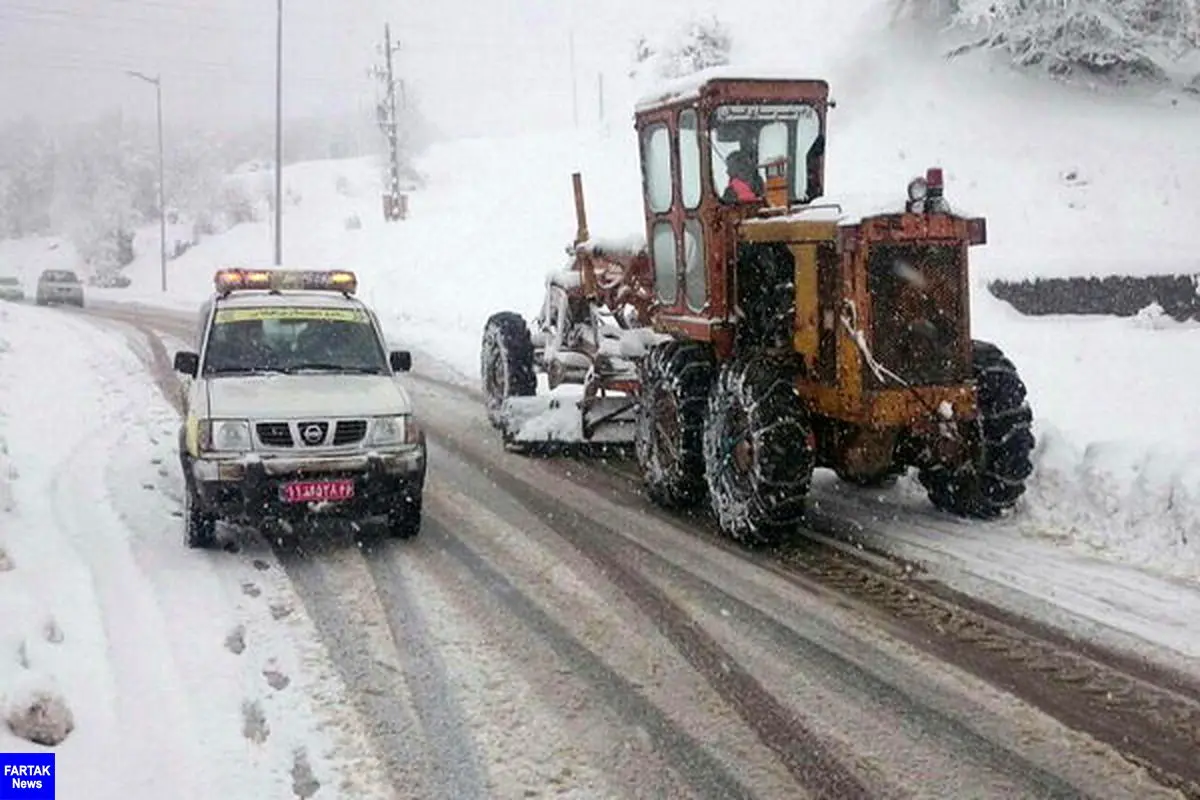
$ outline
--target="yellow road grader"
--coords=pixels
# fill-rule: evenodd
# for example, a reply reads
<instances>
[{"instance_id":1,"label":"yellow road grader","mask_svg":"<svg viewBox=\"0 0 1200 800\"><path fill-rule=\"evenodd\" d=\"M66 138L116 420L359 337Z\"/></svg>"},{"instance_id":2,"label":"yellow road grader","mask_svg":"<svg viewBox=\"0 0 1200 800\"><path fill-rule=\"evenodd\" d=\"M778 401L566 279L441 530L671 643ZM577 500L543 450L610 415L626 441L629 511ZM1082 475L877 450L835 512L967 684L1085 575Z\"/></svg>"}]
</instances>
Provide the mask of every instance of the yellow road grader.
<instances>
[{"instance_id":1,"label":"yellow road grader","mask_svg":"<svg viewBox=\"0 0 1200 800\"><path fill-rule=\"evenodd\" d=\"M489 318L482 336L481 376L490 418L512 447L551 441L631 442L650 498L676 509L708 501L724 533L754 545L776 543L801 518L815 467L831 468L842 480L865 486L885 486L912 467L935 507L962 516L991 519L1014 507L1031 472L1032 415L1018 371L997 346L970 337L968 248L986 243L986 220L954 214L945 198L942 171L936 167L909 183L907 196L886 212L855 216L825 198L824 165L829 86L821 80L745 78L703 73L642 101L637 108L646 231L640 242L608 242L589 236L580 175L573 176L578 228L568 267L548 277L542 310L531 323L510 311ZM582 386L575 396L563 395L558 386ZM540 373L550 394L538 395Z\"/></svg>"}]
</instances>

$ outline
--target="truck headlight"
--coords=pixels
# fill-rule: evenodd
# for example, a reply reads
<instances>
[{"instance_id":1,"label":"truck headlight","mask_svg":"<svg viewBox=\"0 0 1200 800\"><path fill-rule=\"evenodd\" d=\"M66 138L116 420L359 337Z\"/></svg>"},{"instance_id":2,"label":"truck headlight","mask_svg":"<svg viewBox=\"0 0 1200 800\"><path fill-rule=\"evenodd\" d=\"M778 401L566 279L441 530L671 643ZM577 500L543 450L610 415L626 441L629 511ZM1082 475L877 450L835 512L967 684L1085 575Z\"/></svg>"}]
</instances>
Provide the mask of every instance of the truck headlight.
<instances>
[{"instance_id":1,"label":"truck headlight","mask_svg":"<svg viewBox=\"0 0 1200 800\"><path fill-rule=\"evenodd\" d=\"M378 417L374 419L369 444L376 447L396 446L410 444L416 444L419 440L419 428L410 415L396 415L398 416Z\"/></svg>"},{"instance_id":2,"label":"truck headlight","mask_svg":"<svg viewBox=\"0 0 1200 800\"><path fill-rule=\"evenodd\" d=\"M244 452L252 449L249 421L243 420L209 419L200 421L200 447L204 450L223 452Z\"/></svg>"}]
</instances>

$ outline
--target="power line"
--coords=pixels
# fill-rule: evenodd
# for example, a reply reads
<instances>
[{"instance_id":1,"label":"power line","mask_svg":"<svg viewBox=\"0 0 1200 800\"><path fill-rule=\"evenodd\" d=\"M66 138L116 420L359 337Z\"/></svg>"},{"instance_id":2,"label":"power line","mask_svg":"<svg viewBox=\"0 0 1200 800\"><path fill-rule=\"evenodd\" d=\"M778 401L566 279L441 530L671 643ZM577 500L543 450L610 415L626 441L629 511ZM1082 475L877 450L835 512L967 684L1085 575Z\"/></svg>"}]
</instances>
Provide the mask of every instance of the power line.
<instances>
[{"instance_id":1,"label":"power line","mask_svg":"<svg viewBox=\"0 0 1200 800\"><path fill-rule=\"evenodd\" d=\"M83 58L93 53L45 52L35 58L6 53L0 49L0 66L36 72L40 69L97 72L120 72L144 66L145 54L127 54L130 60L116 60L109 58ZM253 62L211 62L173 58L163 69L164 74L185 78L211 78L219 75L244 83L263 78L254 71L267 69L269 64ZM289 80L315 86L346 87L348 82L323 76L289 73ZM124 58L126 54L117 54L118 59Z\"/></svg>"},{"instance_id":2,"label":"power line","mask_svg":"<svg viewBox=\"0 0 1200 800\"><path fill-rule=\"evenodd\" d=\"M44 9L31 9L16 15L10 13L7 7L0 10L0 20L18 23L24 26L76 30L84 34L96 26L133 32L133 28L126 25L151 27L161 29L178 27L185 30L200 30L216 33L250 33L256 30L250 27L219 25L182 19L151 18L126 16L118 17L90 14L85 15Z\"/></svg>"},{"instance_id":3,"label":"power line","mask_svg":"<svg viewBox=\"0 0 1200 800\"><path fill-rule=\"evenodd\" d=\"M93 9L83 10L76 8L58 8L29 4L6 2L0 10L5 13L18 12L17 19L23 13L29 19L45 16L85 20L109 19L114 20L132 20L154 22L168 21L173 22L191 21L202 17L209 18L213 16L213 8L207 5L192 5L181 3L137 3L124 0L119 5L132 6L135 10L152 9L149 17L120 12L116 15L98 13ZM328 19L298 15L301 21L326 23ZM183 12L184 19L177 18L173 20L161 13L168 12ZM243 14L231 11L226 15L231 19L246 19Z\"/></svg>"},{"instance_id":4,"label":"power line","mask_svg":"<svg viewBox=\"0 0 1200 800\"><path fill-rule=\"evenodd\" d=\"M71 24L70 20L78 20L89 25L98 22L109 24L116 30L121 30L124 23L147 23L153 26L172 27L177 26L184 31L201 30L216 33L230 33L264 35L265 25L227 25L208 22L195 22L189 19L175 19L120 16L111 16L60 9L50 9L7 5L0 8L0 19L60 29L66 28L86 34L87 27ZM485 49L489 47L509 48L511 43L500 41L491 36L464 36L454 32L447 36L431 31L416 31L412 43L405 45L408 51L424 49L427 45L430 50L440 50L449 45L469 46L475 49ZM315 25L324 25L329 21L312 17L305 21ZM26 15L8 13L13 9L24 11ZM365 50L367 39L365 33L361 36ZM127 32L134 33L134 29L126 28Z\"/></svg>"}]
</instances>

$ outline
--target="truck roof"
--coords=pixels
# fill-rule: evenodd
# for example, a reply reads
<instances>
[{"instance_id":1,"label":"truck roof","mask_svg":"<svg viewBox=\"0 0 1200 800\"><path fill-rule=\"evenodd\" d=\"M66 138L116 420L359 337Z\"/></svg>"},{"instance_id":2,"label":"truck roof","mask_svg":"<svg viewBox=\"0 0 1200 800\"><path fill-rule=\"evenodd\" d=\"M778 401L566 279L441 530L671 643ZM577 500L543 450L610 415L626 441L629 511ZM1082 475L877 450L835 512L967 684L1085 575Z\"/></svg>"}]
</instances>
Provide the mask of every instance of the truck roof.
<instances>
[{"instance_id":1,"label":"truck roof","mask_svg":"<svg viewBox=\"0 0 1200 800\"><path fill-rule=\"evenodd\" d=\"M211 301L224 308L265 307L302 307L365 308L365 304L355 296L348 297L337 291L287 290L275 292L264 290L237 290L227 296L215 295Z\"/></svg>"}]
</instances>

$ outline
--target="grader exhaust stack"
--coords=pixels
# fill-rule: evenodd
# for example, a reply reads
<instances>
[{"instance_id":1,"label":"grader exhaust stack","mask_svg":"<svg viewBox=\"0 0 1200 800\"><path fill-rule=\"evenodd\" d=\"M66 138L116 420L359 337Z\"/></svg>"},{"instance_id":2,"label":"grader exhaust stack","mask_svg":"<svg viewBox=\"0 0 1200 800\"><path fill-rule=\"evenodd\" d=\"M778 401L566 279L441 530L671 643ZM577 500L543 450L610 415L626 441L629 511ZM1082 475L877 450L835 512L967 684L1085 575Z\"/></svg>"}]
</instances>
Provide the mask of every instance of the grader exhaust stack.
<instances>
[{"instance_id":1,"label":"grader exhaust stack","mask_svg":"<svg viewBox=\"0 0 1200 800\"><path fill-rule=\"evenodd\" d=\"M572 175L577 227L575 242L576 247L588 241L589 237L581 174L577 172Z\"/></svg>"}]
</instances>

